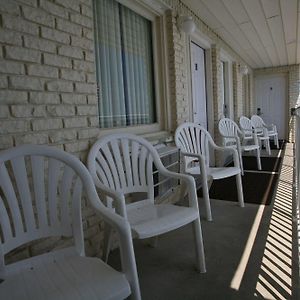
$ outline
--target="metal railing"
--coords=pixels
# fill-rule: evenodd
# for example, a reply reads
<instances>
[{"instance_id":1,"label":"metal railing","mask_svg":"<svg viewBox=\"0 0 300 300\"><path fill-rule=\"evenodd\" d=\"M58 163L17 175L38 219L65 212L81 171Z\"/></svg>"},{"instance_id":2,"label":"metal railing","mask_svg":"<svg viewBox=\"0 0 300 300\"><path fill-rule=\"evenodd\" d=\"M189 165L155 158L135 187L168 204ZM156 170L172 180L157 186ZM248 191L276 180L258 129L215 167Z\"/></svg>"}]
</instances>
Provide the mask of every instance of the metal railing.
<instances>
[{"instance_id":1,"label":"metal railing","mask_svg":"<svg viewBox=\"0 0 300 300\"><path fill-rule=\"evenodd\" d=\"M300 105L296 108L291 109L291 115L294 116L294 126L295 130L294 135L294 200L293 219L296 224L296 230L297 246L298 252L297 250L298 260L298 279L300 275ZM300 284L299 279L298 280L298 285Z\"/></svg>"},{"instance_id":2,"label":"metal railing","mask_svg":"<svg viewBox=\"0 0 300 300\"><path fill-rule=\"evenodd\" d=\"M291 113L292 116L294 116L294 124L295 128L294 141L294 152L295 164L294 162L295 170L294 176L295 196L296 212L299 212L300 196L299 190L300 182L300 106L296 108L292 108Z\"/></svg>"}]
</instances>

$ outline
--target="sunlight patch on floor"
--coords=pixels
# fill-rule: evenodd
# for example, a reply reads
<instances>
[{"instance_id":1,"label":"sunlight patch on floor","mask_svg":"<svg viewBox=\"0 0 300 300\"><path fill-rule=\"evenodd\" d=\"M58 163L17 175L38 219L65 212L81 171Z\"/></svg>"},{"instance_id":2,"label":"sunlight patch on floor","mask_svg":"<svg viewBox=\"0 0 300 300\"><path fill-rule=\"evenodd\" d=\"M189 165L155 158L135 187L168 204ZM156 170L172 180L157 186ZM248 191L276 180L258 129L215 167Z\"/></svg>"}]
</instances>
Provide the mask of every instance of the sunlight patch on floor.
<instances>
[{"instance_id":1,"label":"sunlight patch on floor","mask_svg":"<svg viewBox=\"0 0 300 300\"><path fill-rule=\"evenodd\" d=\"M279 181L275 197L273 210L268 233L264 252L257 283L255 294L265 299L289 299L292 295L292 211L293 189L293 162L290 158L293 154L292 144L287 144L285 155L283 159L282 169L280 173Z\"/></svg>"},{"instance_id":2,"label":"sunlight patch on floor","mask_svg":"<svg viewBox=\"0 0 300 300\"><path fill-rule=\"evenodd\" d=\"M287 144L284 152L281 173L280 171L278 185L275 196L273 209L270 223L266 241L265 248L259 272L254 296L269 300L274 299L290 299L292 292L292 210L293 188L293 144ZM231 282L230 287L238 291L243 279L260 224L264 212L265 206L261 205L258 210L249 235L248 240L239 265ZM280 155L281 151L277 154Z\"/></svg>"}]
</instances>

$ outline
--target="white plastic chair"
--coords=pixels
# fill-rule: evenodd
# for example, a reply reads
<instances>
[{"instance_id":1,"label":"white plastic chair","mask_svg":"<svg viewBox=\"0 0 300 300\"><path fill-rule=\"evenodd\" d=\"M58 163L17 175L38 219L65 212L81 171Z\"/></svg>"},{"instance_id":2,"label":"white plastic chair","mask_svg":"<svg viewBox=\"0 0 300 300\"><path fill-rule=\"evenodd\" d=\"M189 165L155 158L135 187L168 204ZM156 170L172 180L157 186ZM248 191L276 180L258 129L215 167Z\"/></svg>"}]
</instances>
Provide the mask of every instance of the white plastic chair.
<instances>
[{"instance_id":1,"label":"white plastic chair","mask_svg":"<svg viewBox=\"0 0 300 300\"><path fill-rule=\"evenodd\" d=\"M113 134L100 138L92 147L88 156L88 167L96 186L102 190L105 190L113 195L118 195L118 200L111 204L110 199L107 199L107 206L115 208L116 213L122 216L129 221L134 238L142 239L155 237L193 222L195 238L197 261L197 266L200 272L206 272L204 252L195 184L194 179L189 176L168 171L163 165L156 150L149 142L142 138L131 134ZM178 199L183 198L186 193L188 194L188 207L169 204L156 204L154 198L153 169L153 163L161 175L179 180L182 186L178 195ZM128 204L125 203L125 196L136 193L145 193L145 199ZM107 246L105 256L107 257L110 250L110 242L111 232L107 229L105 239Z\"/></svg>"},{"instance_id":2,"label":"white plastic chair","mask_svg":"<svg viewBox=\"0 0 300 300\"><path fill-rule=\"evenodd\" d=\"M237 189L239 205L244 208L243 190L242 187L241 172L238 154L236 148L220 147L215 144L208 131L203 127L194 123L185 122L176 129L175 136L175 142L180 151L183 162L184 173L196 176L201 176L201 181L206 210L206 215L208 220L212 220L211 210L209 196L208 186L207 181L210 179L216 180L234 176L236 176ZM210 164L209 147L211 147L215 151L228 152L233 153L234 167L211 167Z\"/></svg>"},{"instance_id":3,"label":"white plastic chair","mask_svg":"<svg viewBox=\"0 0 300 300\"><path fill-rule=\"evenodd\" d=\"M279 149L278 133L277 130L276 125L272 124L271 125L267 125L260 116L256 115L251 116L251 120L257 130L258 130L262 131L260 132L267 131L268 136L273 139L275 146L276 144L277 149Z\"/></svg>"},{"instance_id":4,"label":"white plastic chair","mask_svg":"<svg viewBox=\"0 0 300 300\"><path fill-rule=\"evenodd\" d=\"M140 299L140 292L130 229L128 222L123 218L114 214L103 205L99 199L91 177L85 166L74 156L49 146L24 145L0 152L0 230L1 234L0 247L0 278L5 280L0 284L0 299L6 300L63 299L126 299L131 293L132 299ZM116 271L98 258L85 257L81 210L81 200L83 191L99 216L112 226L119 234L123 267L123 273ZM4 255L23 244L39 239L55 236L73 237L73 245L6 265ZM108 194L112 197L119 198L118 194Z\"/></svg>"},{"instance_id":5,"label":"white plastic chair","mask_svg":"<svg viewBox=\"0 0 300 300\"><path fill-rule=\"evenodd\" d=\"M266 128L261 129L260 127L257 128L250 119L244 116L243 115L240 119L240 126L243 133L246 139L253 139L253 133L257 136L260 148L261 149L263 143L265 147L268 154L271 155L269 136Z\"/></svg>"},{"instance_id":6,"label":"white plastic chair","mask_svg":"<svg viewBox=\"0 0 300 300\"><path fill-rule=\"evenodd\" d=\"M253 135L254 144L243 144L244 135L236 123L232 120L228 118L222 118L219 122L218 126L220 134L223 138L223 146L227 147L228 146L232 146L236 147L239 155L241 171L243 176L244 172L243 167L242 153L244 152L255 151L256 153L258 170L262 170L261 169L260 148L258 144L258 139L254 132Z\"/></svg>"}]
</instances>

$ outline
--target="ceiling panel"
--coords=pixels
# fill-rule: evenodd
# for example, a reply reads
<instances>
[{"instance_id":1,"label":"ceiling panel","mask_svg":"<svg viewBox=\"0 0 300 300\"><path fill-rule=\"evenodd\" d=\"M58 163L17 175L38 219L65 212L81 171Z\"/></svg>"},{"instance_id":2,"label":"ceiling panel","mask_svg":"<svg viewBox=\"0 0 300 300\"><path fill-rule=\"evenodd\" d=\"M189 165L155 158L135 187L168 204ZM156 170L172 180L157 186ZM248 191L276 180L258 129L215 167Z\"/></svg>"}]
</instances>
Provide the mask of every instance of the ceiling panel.
<instances>
[{"instance_id":1,"label":"ceiling panel","mask_svg":"<svg viewBox=\"0 0 300 300\"><path fill-rule=\"evenodd\" d=\"M266 18L265 17L264 12L259 0L242 0L243 3L249 15L253 25L259 35L265 46L272 46L274 45L271 37Z\"/></svg>"},{"instance_id":2,"label":"ceiling panel","mask_svg":"<svg viewBox=\"0 0 300 300\"><path fill-rule=\"evenodd\" d=\"M274 17L275 16L280 15L280 9L279 0L261 0L261 1L264 11L266 18Z\"/></svg>"},{"instance_id":3,"label":"ceiling panel","mask_svg":"<svg viewBox=\"0 0 300 300\"><path fill-rule=\"evenodd\" d=\"M223 37L223 39L227 40L229 45L245 60L245 62L251 66L257 66L260 64L257 64L255 60L251 59L253 58L249 56L245 50L241 48L240 44L238 43L237 42L234 36L224 28L220 28L216 30L219 35Z\"/></svg>"},{"instance_id":4,"label":"ceiling panel","mask_svg":"<svg viewBox=\"0 0 300 300\"><path fill-rule=\"evenodd\" d=\"M247 62L251 67L256 68L285 65L288 64L300 63L300 0L181 0L199 15L202 20L209 26Z\"/></svg>"},{"instance_id":5,"label":"ceiling panel","mask_svg":"<svg viewBox=\"0 0 300 300\"><path fill-rule=\"evenodd\" d=\"M268 46L265 48L268 54L270 59L271 59L272 63L273 66L277 66L280 65L280 61L276 50L274 46Z\"/></svg>"},{"instance_id":6,"label":"ceiling panel","mask_svg":"<svg viewBox=\"0 0 300 300\"><path fill-rule=\"evenodd\" d=\"M292 42L294 43L290 43L286 45L287 51L288 60L288 64L291 65L296 63L296 50L297 46L296 42Z\"/></svg>"},{"instance_id":7,"label":"ceiling panel","mask_svg":"<svg viewBox=\"0 0 300 300\"><path fill-rule=\"evenodd\" d=\"M234 27L231 28L229 27L226 28L231 34L234 37L237 42L241 47L241 48L246 50L247 49L251 48L252 46L248 39L247 38L244 34L240 27L236 27L238 26Z\"/></svg>"},{"instance_id":8,"label":"ceiling panel","mask_svg":"<svg viewBox=\"0 0 300 300\"><path fill-rule=\"evenodd\" d=\"M258 54L263 63L264 64L268 64L266 65L271 66L272 64L271 60L268 55L256 31L252 23L248 22L249 23L244 23L240 25L241 28L245 35L249 41L252 47Z\"/></svg>"},{"instance_id":9,"label":"ceiling panel","mask_svg":"<svg viewBox=\"0 0 300 300\"><path fill-rule=\"evenodd\" d=\"M230 13L231 15L234 19L237 24L245 23L250 21L249 17L244 8L240 0L222 0L227 9Z\"/></svg>"},{"instance_id":10,"label":"ceiling panel","mask_svg":"<svg viewBox=\"0 0 300 300\"><path fill-rule=\"evenodd\" d=\"M236 25L232 17L228 12L225 7L222 1L218 0L202 0L202 1L210 12L219 20L222 25L226 27L229 26L231 27Z\"/></svg>"},{"instance_id":11,"label":"ceiling panel","mask_svg":"<svg viewBox=\"0 0 300 300\"><path fill-rule=\"evenodd\" d=\"M269 25L277 52L279 56L280 64L281 65L287 65L288 63L287 54L284 36L284 33L282 25L282 20L280 16L275 16L277 17L272 17L267 20Z\"/></svg>"},{"instance_id":12,"label":"ceiling panel","mask_svg":"<svg viewBox=\"0 0 300 300\"><path fill-rule=\"evenodd\" d=\"M205 23L213 29L221 28L222 26L222 25L214 15L210 13L210 12L206 7L201 1L198 2L196 6L193 4L194 0L186 0L184 1L189 7L193 7L195 6L195 11L201 18L204 22Z\"/></svg>"},{"instance_id":13,"label":"ceiling panel","mask_svg":"<svg viewBox=\"0 0 300 300\"><path fill-rule=\"evenodd\" d=\"M297 31L297 0L290 0L286 1L286 0L283 1L281 0L280 5L281 3L281 8L283 24L285 36L285 39L287 44L292 43L296 41Z\"/></svg>"}]
</instances>

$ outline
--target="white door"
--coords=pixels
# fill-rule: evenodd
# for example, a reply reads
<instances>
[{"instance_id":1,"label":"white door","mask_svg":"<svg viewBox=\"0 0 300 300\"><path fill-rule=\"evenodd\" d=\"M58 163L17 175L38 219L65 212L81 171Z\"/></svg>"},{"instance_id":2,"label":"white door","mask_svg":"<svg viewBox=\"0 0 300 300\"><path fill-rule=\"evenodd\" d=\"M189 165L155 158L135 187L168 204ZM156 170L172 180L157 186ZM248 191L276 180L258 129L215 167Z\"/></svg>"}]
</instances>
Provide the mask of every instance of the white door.
<instances>
[{"instance_id":1,"label":"white door","mask_svg":"<svg viewBox=\"0 0 300 300\"><path fill-rule=\"evenodd\" d=\"M194 122L203 126L207 129L207 114L206 91L205 68L205 50L199 46L192 42L191 43L191 67L192 89L193 111L193 122Z\"/></svg>"},{"instance_id":2,"label":"white door","mask_svg":"<svg viewBox=\"0 0 300 300\"><path fill-rule=\"evenodd\" d=\"M255 84L256 90L256 102L257 114L261 115L261 116L267 124L275 124L277 127L279 139L286 139L286 109L287 104L286 93L286 76L265 76L256 78Z\"/></svg>"}]
</instances>

